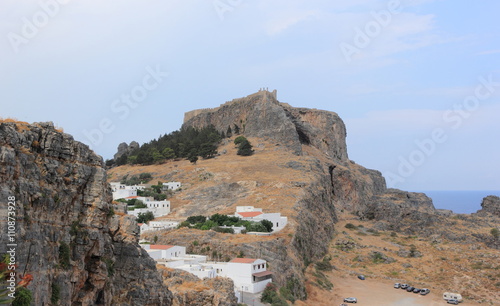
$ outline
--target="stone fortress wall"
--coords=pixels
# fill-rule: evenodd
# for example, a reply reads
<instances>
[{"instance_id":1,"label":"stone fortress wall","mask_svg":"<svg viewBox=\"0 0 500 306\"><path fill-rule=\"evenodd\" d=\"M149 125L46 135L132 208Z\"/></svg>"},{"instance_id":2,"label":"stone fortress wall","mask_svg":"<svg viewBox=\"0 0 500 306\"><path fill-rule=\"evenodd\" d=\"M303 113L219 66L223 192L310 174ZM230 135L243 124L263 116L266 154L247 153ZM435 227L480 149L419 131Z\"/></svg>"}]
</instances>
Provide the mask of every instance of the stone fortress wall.
<instances>
[{"instance_id":1,"label":"stone fortress wall","mask_svg":"<svg viewBox=\"0 0 500 306\"><path fill-rule=\"evenodd\" d=\"M271 92L266 88L260 88L259 91L246 97L242 98L237 98L230 101L228 101L222 104L218 107L212 108L206 108L193 110L185 113L184 116L184 120L183 122L185 123L191 119L203 113L209 113L214 112L218 110L224 105L238 102L242 99L251 98L256 96L260 96L264 97L269 96L275 100L277 101L277 91L276 89Z\"/></svg>"}]
</instances>

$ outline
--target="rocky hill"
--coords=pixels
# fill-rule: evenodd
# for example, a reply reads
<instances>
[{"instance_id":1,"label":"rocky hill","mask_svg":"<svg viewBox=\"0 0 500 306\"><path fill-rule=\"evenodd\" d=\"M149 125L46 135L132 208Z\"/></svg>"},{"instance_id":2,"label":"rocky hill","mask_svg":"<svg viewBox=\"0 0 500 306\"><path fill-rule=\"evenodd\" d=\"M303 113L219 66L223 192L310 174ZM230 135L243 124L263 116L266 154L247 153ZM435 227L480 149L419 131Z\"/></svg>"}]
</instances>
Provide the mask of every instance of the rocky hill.
<instances>
[{"instance_id":1,"label":"rocky hill","mask_svg":"<svg viewBox=\"0 0 500 306\"><path fill-rule=\"evenodd\" d=\"M15 225L17 246L16 251L18 272L33 274L33 280L28 287L32 292L34 305L172 305L172 294L163 283L162 277L156 268L155 263L138 244L138 228L134 218L113 212L111 205L111 193L101 157L93 153L87 146L73 140L71 136L55 129L52 123L0 122L0 192L2 227L3 234L7 232L7 201L15 197L17 221ZM0 253L5 254L7 250L7 236L2 234Z\"/></svg>"},{"instance_id":2,"label":"rocky hill","mask_svg":"<svg viewBox=\"0 0 500 306\"><path fill-rule=\"evenodd\" d=\"M435 209L430 198L423 194L386 188L385 180L379 171L367 169L349 160L345 141L346 131L344 124L336 113L312 109L296 108L276 100L276 93L263 90L244 98L233 100L213 109L197 110L186 114L183 126L199 128L212 125L221 132L237 129L254 144L255 152L253 156L247 157L238 156L232 138L226 139L219 148L219 155L213 159L201 160L195 165L183 160L148 166L122 166L110 170L111 182L124 176L147 172L153 175L155 181L181 181L184 187L171 199L173 211L167 218L183 219L193 214L233 213L237 205L251 205L262 208L267 212L280 212L289 218L289 224L284 230L269 237L252 237L186 229L145 235L151 240L155 234L161 243L181 244L188 247L188 251L205 254L213 259L230 258L243 254L248 257L258 257L267 260L274 274L273 279L279 286L289 289L296 299L306 299L310 290L307 286L309 275L304 271L313 263L321 262L330 252L331 242L341 232L336 227L341 215L348 214L360 222L370 222L378 231L393 231L403 235L441 236L453 242L481 243L496 249L496 243L483 227L493 226L489 217L479 222L482 229L475 232L455 232L441 226L445 224L452 226L456 220Z\"/></svg>"}]
</instances>

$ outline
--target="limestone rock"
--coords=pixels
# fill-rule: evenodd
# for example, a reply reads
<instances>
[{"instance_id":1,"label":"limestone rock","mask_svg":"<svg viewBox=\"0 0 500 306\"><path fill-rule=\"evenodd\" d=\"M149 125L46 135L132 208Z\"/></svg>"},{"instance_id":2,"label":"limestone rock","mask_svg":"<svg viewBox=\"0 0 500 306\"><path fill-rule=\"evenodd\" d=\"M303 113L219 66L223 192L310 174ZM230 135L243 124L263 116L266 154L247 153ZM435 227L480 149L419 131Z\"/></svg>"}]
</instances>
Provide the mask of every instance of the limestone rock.
<instances>
[{"instance_id":1,"label":"limestone rock","mask_svg":"<svg viewBox=\"0 0 500 306\"><path fill-rule=\"evenodd\" d=\"M52 285L60 287L59 305L171 305L172 297L156 269L154 261L138 246L137 224L127 216L113 215L111 208L112 197L102 159L83 144L75 141L70 135L57 131L51 123L36 123L31 125L14 122L0 123L0 198L3 204L8 197L15 197L17 218L16 227L18 245L16 251L19 270L33 275L34 279L28 287L32 292L34 305L49 305L52 293ZM7 235L1 235L0 253L6 253ZM60 255L60 249L70 249L65 255ZM1 205L3 216L7 205Z\"/></svg>"},{"instance_id":2,"label":"limestone rock","mask_svg":"<svg viewBox=\"0 0 500 306\"><path fill-rule=\"evenodd\" d=\"M485 215L488 213L492 214L496 216L500 217L500 197L492 195L491 195L484 198L483 199L481 205L482 209L477 212L480 215Z\"/></svg>"},{"instance_id":3,"label":"limestone rock","mask_svg":"<svg viewBox=\"0 0 500 306\"><path fill-rule=\"evenodd\" d=\"M344 123L336 113L302 108L294 108L287 104L279 102L273 93L266 91L261 91L243 98L233 100L213 109L197 110L185 114L184 127L189 126L199 128L213 125L221 132L226 132L229 126L233 130L235 125L239 127L241 134L250 137L259 137L285 146L298 155L302 154L302 144L310 145L315 147L323 152L333 159L340 161L347 161L347 152L345 140L346 132Z\"/></svg>"},{"instance_id":4,"label":"limestone rock","mask_svg":"<svg viewBox=\"0 0 500 306\"><path fill-rule=\"evenodd\" d=\"M114 159L115 161L119 158L125 154L128 154L133 151L139 148L141 146L135 141L133 141L129 144L123 142L119 144L117 149L117 153L114 154Z\"/></svg>"}]
</instances>

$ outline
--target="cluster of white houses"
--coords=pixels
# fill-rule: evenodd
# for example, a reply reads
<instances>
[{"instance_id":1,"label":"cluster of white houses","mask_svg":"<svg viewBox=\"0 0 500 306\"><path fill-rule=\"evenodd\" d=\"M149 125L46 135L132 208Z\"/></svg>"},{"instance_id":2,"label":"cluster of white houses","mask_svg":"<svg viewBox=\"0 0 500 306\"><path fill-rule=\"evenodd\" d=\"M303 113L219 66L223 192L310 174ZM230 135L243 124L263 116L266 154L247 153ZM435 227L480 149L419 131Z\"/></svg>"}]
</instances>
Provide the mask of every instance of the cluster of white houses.
<instances>
[{"instance_id":1,"label":"cluster of white houses","mask_svg":"<svg viewBox=\"0 0 500 306\"><path fill-rule=\"evenodd\" d=\"M157 201L152 197L145 197L137 196L137 190L144 190L152 185L145 184L129 186L122 184L119 182L112 182L110 183L113 195L113 200L122 199L130 200L131 199L137 199L147 206L144 208L137 208L128 212L128 213L137 217L141 213L145 213L151 211L155 218L160 217L166 215L170 213L170 201L165 200L161 201ZM168 183L163 183L165 190L178 190L181 186L181 182L170 182Z\"/></svg>"},{"instance_id":2,"label":"cluster of white houses","mask_svg":"<svg viewBox=\"0 0 500 306\"><path fill-rule=\"evenodd\" d=\"M135 199L140 201L147 207L141 208L136 208L126 212L137 217L141 213L152 212L155 218L170 214L171 208L170 201L165 200L157 201L152 197L137 196L138 191L151 187L152 185L144 184L128 186L119 182L110 182L113 195L113 200L122 199L128 200ZM278 213L263 213L262 208L256 208L253 206L237 206L234 216L241 218L242 220L258 222L263 220L267 220L271 222L273 226L271 231L275 232L279 231L285 227L287 223L287 218ZM143 223L139 224L141 232L155 230L171 229L176 227L180 223L172 221L151 221L148 223ZM163 184L163 190L177 190L181 188L181 182L169 182ZM231 226L235 233L240 233L246 228Z\"/></svg>"},{"instance_id":3,"label":"cluster of white houses","mask_svg":"<svg viewBox=\"0 0 500 306\"><path fill-rule=\"evenodd\" d=\"M268 283L272 282L272 272L267 271L267 265L266 260L249 258L236 258L228 262L211 262L207 261L207 257L203 255L186 254L186 248L182 246L166 245L157 245L143 244L141 245L156 262L171 268L180 269L191 273L201 278L227 277L233 280L236 292L242 291L244 292L257 293L263 291Z\"/></svg>"},{"instance_id":4,"label":"cluster of white houses","mask_svg":"<svg viewBox=\"0 0 500 306\"><path fill-rule=\"evenodd\" d=\"M129 186L118 182L110 182L111 187L113 194L113 200L130 197L137 196L137 190L143 190L146 188L151 187L151 184L142 184ZM171 190L173 191L181 188L181 182L169 182L167 183L163 183L163 190Z\"/></svg>"}]
</instances>

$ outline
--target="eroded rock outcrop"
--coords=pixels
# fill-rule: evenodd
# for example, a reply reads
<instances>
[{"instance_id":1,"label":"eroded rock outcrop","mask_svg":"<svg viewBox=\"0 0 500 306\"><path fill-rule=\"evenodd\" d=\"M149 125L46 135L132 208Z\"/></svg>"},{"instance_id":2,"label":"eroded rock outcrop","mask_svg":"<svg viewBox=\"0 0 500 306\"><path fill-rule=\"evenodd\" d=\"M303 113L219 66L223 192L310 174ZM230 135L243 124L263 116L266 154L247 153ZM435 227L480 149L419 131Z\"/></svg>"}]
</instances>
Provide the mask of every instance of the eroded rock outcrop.
<instances>
[{"instance_id":1,"label":"eroded rock outcrop","mask_svg":"<svg viewBox=\"0 0 500 306\"><path fill-rule=\"evenodd\" d=\"M114 158L115 162L117 160L124 155L128 155L131 152L139 148L141 146L135 141L133 141L129 144L123 142L119 144L117 149L117 153L114 154Z\"/></svg>"},{"instance_id":2,"label":"eroded rock outcrop","mask_svg":"<svg viewBox=\"0 0 500 306\"><path fill-rule=\"evenodd\" d=\"M278 102L274 93L263 90L243 98L235 99L214 109L198 110L185 114L184 126L199 128L212 125L222 132L226 132L230 126L233 131L235 125L239 127L240 132L248 137L259 137L287 147L298 155L302 154L302 144L314 146L331 158L340 161L347 161L347 152L345 140L346 132L344 123L336 113L303 108L294 108L287 104Z\"/></svg>"},{"instance_id":3,"label":"eroded rock outcrop","mask_svg":"<svg viewBox=\"0 0 500 306\"><path fill-rule=\"evenodd\" d=\"M489 213L490 214L500 217L500 197L491 195L484 198L483 199L481 205L482 209L477 212L480 215L485 215Z\"/></svg>"},{"instance_id":4,"label":"eroded rock outcrop","mask_svg":"<svg viewBox=\"0 0 500 306\"><path fill-rule=\"evenodd\" d=\"M75 141L70 135L57 131L51 123L37 123L32 125L12 122L0 124L0 195L2 216L6 215L6 201L8 197L15 197L17 218L16 229L18 271L25 271L35 278L28 288L32 291L34 305L48 305L55 300L61 305L171 305L172 294L163 283L154 262L138 244L138 228L132 217L113 213L111 206L111 193L101 157L92 152L86 145ZM6 253L6 236L2 235L0 253Z\"/></svg>"}]
</instances>

